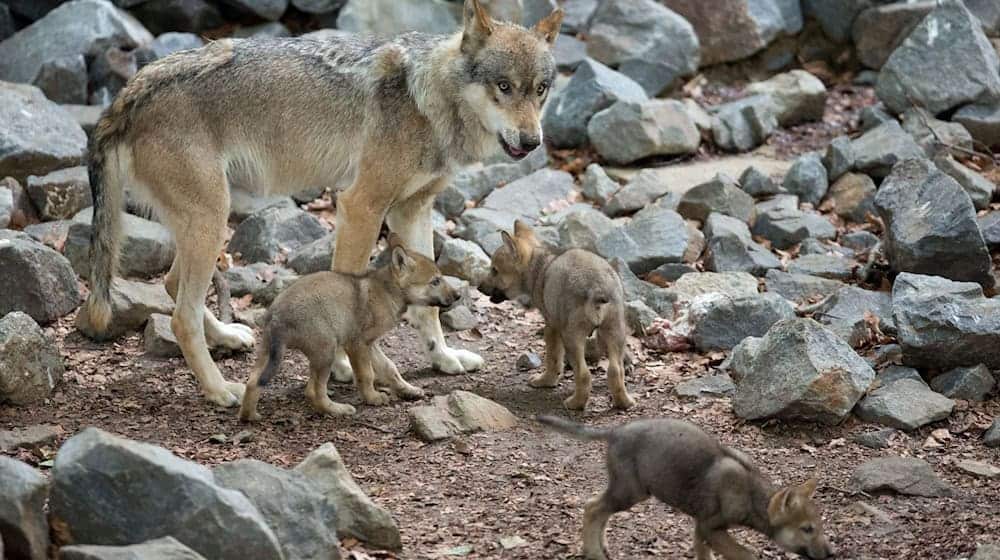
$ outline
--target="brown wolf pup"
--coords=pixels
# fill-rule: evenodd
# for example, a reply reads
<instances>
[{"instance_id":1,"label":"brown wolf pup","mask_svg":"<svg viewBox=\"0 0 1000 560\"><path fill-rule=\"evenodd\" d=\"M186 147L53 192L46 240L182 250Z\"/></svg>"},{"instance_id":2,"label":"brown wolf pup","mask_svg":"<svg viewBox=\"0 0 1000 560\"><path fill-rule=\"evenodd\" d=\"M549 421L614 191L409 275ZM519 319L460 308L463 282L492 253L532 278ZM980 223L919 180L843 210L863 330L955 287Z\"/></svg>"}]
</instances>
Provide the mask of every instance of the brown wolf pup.
<instances>
[{"instance_id":1,"label":"brown wolf pup","mask_svg":"<svg viewBox=\"0 0 1000 560\"><path fill-rule=\"evenodd\" d=\"M614 513L626 510L651 496L695 519L694 553L697 560L711 560L713 550L727 560L754 560L756 555L735 541L727 531L730 527L745 526L764 534L788 551L817 560L833 556L834 552L824 533L821 517L812 499L817 482L811 479L800 485L780 489L773 486L743 453L723 445L695 425L685 421L666 419L642 420L611 428L592 428L553 416L540 416L536 419L545 426L578 439L606 441L609 482L606 491L587 502L584 512L583 553L590 560L606 560L605 525Z\"/></svg>"},{"instance_id":2,"label":"brown wolf pup","mask_svg":"<svg viewBox=\"0 0 1000 560\"><path fill-rule=\"evenodd\" d=\"M566 351L575 374L575 391L564 402L566 408L580 410L585 408L591 393L591 375L585 360L586 338L596 330L599 341L605 345L608 359L608 383L615 407L625 409L632 407L636 402L627 391L624 380L625 341L627 332L624 316L623 289L620 278L603 257L575 248L558 255L541 246L530 226L516 220L513 235L501 231L503 245L493 254L491 274L479 289L498 304L507 298L538 308L546 321L545 334L546 351L545 370L530 380L529 384L534 387L555 387L562 373Z\"/></svg>"},{"instance_id":3,"label":"brown wolf pup","mask_svg":"<svg viewBox=\"0 0 1000 560\"><path fill-rule=\"evenodd\" d=\"M389 401L389 395L375 389L371 348L381 336L398 324L409 305L451 307L459 297L444 279L433 261L402 246L398 237L393 234L390 238L390 263L365 274L354 275L334 272L319 272L301 278L278 296L268 309L258 359L247 385L240 412L242 421L257 421L260 417L256 410L260 389L278 372L286 347L301 350L309 359L311 373L304 392L316 410L333 416L354 414L354 406L332 402L327 395L327 383L337 350L345 350L351 362L362 399L369 404L382 405ZM392 389L404 398L420 398L424 391L405 382L390 361L393 374Z\"/></svg>"},{"instance_id":4,"label":"brown wolf pup","mask_svg":"<svg viewBox=\"0 0 1000 560\"><path fill-rule=\"evenodd\" d=\"M224 379L208 352L208 344L250 349L254 342L253 331L242 325L220 323L204 304L216 257L225 244L231 187L255 194L291 194L316 185L337 190L335 271L361 274L366 268L383 222L415 251L433 258L432 205L458 169L499 153L520 160L542 144L541 113L557 72L551 48L558 36L563 13L557 9L531 28L492 19L478 0L464 0L462 29L447 37L410 33L391 38L351 36L317 40L305 38L215 40L202 48L178 52L147 65L125 86L94 128L89 154L89 174L95 202L89 301L77 318L82 330L100 338L111 320L110 285L118 262L125 190L147 205L176 239L177 253L164 285L176 304L171 327L206 400L228 407L239 404L245 386ZM407 314L435 368L451 375L474 371L484 364L480 355L446 345L436 307L411 306ZM342 351L333 363L337 380L351 380L351 369ZM374 346L372 359L380 379L392 373L382 352Z\"/></svg>"}]
</instances>

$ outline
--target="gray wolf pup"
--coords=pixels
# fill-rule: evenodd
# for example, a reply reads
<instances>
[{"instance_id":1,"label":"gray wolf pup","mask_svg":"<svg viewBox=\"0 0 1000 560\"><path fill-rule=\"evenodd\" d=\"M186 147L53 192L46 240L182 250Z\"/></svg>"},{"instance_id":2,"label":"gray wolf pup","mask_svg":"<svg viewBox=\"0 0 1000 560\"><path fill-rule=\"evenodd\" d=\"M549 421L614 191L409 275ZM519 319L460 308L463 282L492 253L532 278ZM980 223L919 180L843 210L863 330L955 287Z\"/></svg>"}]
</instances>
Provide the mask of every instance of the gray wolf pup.
<instances>
[{"instance_id":1,"label":"gray wolf pup","mask_svg":"<svg viewBox=\"0 0 1000 560\"><path fill-rule=\"evenodd\" d=\"M835 554L823 531L822 519L812 499L817 482L811 479L800 485L778 489L767 480L743 453L723 445L695 425L684 421L668 419L642 420L611 428L592 428L554 416L540 416L536 419L545 426L578 439L606 441L609 482L606 491L586 502L582 534L584 555L591 560L607 559L606 524L614 513L626 510L651 496L695 519L694 553L697 560L711 560L713 550L727 560L754 560L756 555L735 541L727 531L730 527L745 526L764 534L786 550L813 559L824 559Z\"/></svg>"},{"instance_id":2,"label":"gray wolf pup","mask_svg":"<svg viewBox=\"0 0 1000 560\"><path fill-rule=\"evenodd\" d=\"M543 247L537 240L531 227L516 220L513 237L507 231L501 232L503 244L493 255L491 273L479 289L496 304L508 298L539 309L546 322L544 334L546 347L545 370L528 381L532 387L554 387L559 383L566 351L575 374L575 391L563 402L567 408L581 410L585 408L591 394L591 375L585 359L586 340L596 329L598 341L604 345L609 362L608 383L615 408L631 408L636 402L627 391L624 380L625 343L627 330L624 315L624 295L620 277L604 259L587 251L576 249L557 254Z\"/></svg>"},{"instance_id":3,"label":"gray wolf pup","mask_svg":"<svg viewBox=\"0 0 1000 560\"><path fill-rule=\"evenodd\" d=\"M455 170L501 151L518 160L542 144L540 114L557 70L550 49L558 34L563 12L556 10L531 29L492 20L477 0L465 0L463 30L447 37L407 34L387 41L373 38L220 40L198 49L176 53L144 67L119 94L95 127L90 150L89 173L95 201L91 291L81 322L100 334L112 318L108 289L118 261L123 191L127 186L176 237L177 255L164 283L176 303L171 325L186 360L208 401L234 407L242 397L244 385L225 381L209 354L206 341L233 348L251 348L254 332L241 325L221 323L204 307L216 257L225 241L231 185L257 193L293 193L318 184L342 190L337 197L337 240L333 269L356 274L365 271L383 221L417 253L433 256L432 204ZM406 319L417 328L434 367L449 374L479 369L483 362L478 355L446 346L435 307L411 306ZM345 381L351 378L350 366L342 352L334 364L334 375ZM387 375L388 359L374 346L372 360L379 376Z\"/></svg>"},{"instance_id":4,"label":"gray wolf pup","mask_svg":"<svg viewBox=\"0 0 1000 560\"><path fill-rule=\"evenodd\" d=\"M256 410L261 388L278 372L286 347L301 350L309 359L311 373L304 392L316 410L333 416L354 414L354 406L332 402L327 395L327 383L337 350L345 350L353 367L358 388L365 403L381 405L389 401L388 395L374 389L374 373L371 361L371 348L381 336L398 324L409 305L450 307L458 300L458 295L444 280L436 265L427 257L406 250L394 233L390 238L390 264L360 275L332 272L319 272L302 277L277 297L266 313L261 346L243 398L240 416L243 421L254 421L260 418ZM423 392L405 382L390 361L395 381L391 388L403 396L420 396Z\"/></svg>"}]
</instances>

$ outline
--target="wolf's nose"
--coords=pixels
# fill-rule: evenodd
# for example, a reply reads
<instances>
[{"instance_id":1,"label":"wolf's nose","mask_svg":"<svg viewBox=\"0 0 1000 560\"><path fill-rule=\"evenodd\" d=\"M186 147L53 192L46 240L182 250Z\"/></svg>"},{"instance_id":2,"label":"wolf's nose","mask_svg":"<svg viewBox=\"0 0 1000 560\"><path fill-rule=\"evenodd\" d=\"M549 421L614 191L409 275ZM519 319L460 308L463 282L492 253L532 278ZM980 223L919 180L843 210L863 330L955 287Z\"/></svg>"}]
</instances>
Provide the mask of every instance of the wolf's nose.
<instances>
[{"instance_id":1,"label":"wolf's nose","mask_svg":"<svg viewBox=\"0 0 1000 560\"><path fill-rule=\"evenodd\" d=\"M540 144L540 140L537 135L529 134L525 134L520 134L520 139L521 149L527 152L530 152L537 148Z\"/></svg>"}]
</instances>

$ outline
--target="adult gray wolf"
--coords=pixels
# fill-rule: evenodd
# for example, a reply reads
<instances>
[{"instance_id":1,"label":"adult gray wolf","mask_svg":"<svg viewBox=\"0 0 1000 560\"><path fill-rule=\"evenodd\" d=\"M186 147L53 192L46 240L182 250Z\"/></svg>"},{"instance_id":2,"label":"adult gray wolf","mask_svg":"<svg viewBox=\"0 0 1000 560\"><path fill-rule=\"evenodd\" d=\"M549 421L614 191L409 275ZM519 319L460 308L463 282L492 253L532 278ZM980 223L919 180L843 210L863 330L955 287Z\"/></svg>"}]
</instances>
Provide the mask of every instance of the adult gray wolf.
<instances>
[{"instance_id":1,"label":"adult gray wolf","mask_svg":"<svg viewBox=\"0 0 1000 560\"><path fill-rule=\"evenodd\" d=\"M590 560L607 560L607 546L605 535L606 524L614 513L626 510L651 496L695 519L694 553L697 560L711 560L713 550L728 560L755 560L756 555L735 541L727 531L730 527L744 526L764 534L786 550L813 559L824 559L834 554L824 533L821 517L812 499L817 482L811 479L800 485L779 489L772 485L742 452L725 446L695 425L685 421L669 419L640 420L611 428L593 428L554 416L539 416L537 420L549 428L578 439L606 441L609 482L606 490L586 503L582 534L584 555Z\"/></svg>"},{"instance_id":2,"label":"adult gray wolf","mask_svg":"<svg viewBox=\"0 0 1000 560\"><path fill-rule=\"evenodd\" d=\"M544 334L546 347L545 370L528 381L532 387L555 387L562 374L566 352L575 374L575 388L573 394L563 401L566 408L581 410L585 408L591 394L591 375L585 359L586 339L596 330L598 342L604 346L608 360L608 384L615 408L630 409L636 402L627 391L624 380L627 332L624 313L624 295L621 279L606 260L585 250L573 249L557 254L542 246L531 227L516 220L513 236L505 231L500 233L504 244L494 252L490 274L479 289L498 304L508 298L539 309L546 322Z\"/></svg>"},{"instance_id":3,"label":"adult gray wolf","mask_svg":"<svg viewBox=\"0 0 1000 560\"><path fill-rule=\"evenodd\" d=\"M255 340L249 327L220 323L204 305L215 260L225 241L231 183L259 193L293 193L315 184L338 188L334 270L352 273L364 272L383 221L418 253L433 256L431 204L455 170L501 150L519 160L542 143L540 114L556 72L551 50L563 18L558 9L530 29L491 19L477 0L465 0L463 31L443 38L410 33L387 41L371 38L328 39L220 40L199 49L176 53L144 67L121 92L94 128L88 169L95 200L91 292L85 308L89 331L101 333L112 319L109 288L118 257L123 191L128 186L176 236L177 255L164 283L177 304L170 325L206 399L227 407L238 404L244 385L225 381L209 354L207 342L233 348L250 348ZM412 307L406 318L418 331L435 367L449 374L479 369L483 362L477 354L446 347L436 308ZM380 379L390 362L375 346L371 357ZM350 376L346 356L339 354L334 373L341 380Z\"/></svg>"},{"instance_id":4,"label":"adult gray wolf","mask_svg":"<svg viewBox=\"0 0 1000 560\"><path fill-rule=\"evenodd\" d=\"M388 395L375 389L370 350L379 338L397 325L409 305L450 307L458 300L458 294L443 278L434 261L422 255L408 251L395 233L389 239L389 263L360 275L328 271L306 275L280 294L266 312L261 345L256 363L248 381L240 412L241 421L254 421L260 418L256 410L260 389L279 371L285 348L297 349L305 353L310 362L310 379L306 386L306 396L317 411L336 416L354 414L354 406L331 401L327 394L327 385L336 351L342 349L348 354L362 398L367 404L383 405L389 401ZM421 390L407 383L393 367L390 389L403 398L423 395Z\"/></svg>"}]
</instances>

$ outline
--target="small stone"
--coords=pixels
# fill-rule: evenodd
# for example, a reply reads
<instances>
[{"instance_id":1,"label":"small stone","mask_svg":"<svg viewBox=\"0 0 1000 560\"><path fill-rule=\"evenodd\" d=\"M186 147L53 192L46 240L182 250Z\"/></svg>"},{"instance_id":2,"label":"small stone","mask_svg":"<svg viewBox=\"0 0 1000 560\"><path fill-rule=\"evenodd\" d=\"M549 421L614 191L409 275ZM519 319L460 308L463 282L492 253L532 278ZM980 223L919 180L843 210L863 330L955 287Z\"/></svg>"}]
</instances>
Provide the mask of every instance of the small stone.
<instances>
[{"instance_id":1,"label":"small stone","mask_svg":"<svg viewBox=\"0 0 1000 560\"><path fill-rule=\"evenodd\" d=\"M878 104L866 107L862 110L860 115L861 123L861 131L867 132L883 124L890 122L894 122L898 123L895 118L891 114L887 112L883 104L879 103Z\"/></svg>"},{"instance_id":2,"label":"small stone","mask_svg":"<svg viewBox=\"0 0 1000 560\"><path fill-rule=\"evenodd\" d=\"M827 171L827 176L829 181L836 181L843 175L852 169L855 163L855 156L851 140L846 136L840 136L831 141L823 159L823 163Z\"/></svg>"},{"instance_id":3,"label":"small stone","mask_svg":"<svg viewBox=\"0 0 1000 560\"><path fill-rule=\"evenodd\" d=\"M888 448L891 444L891 438L896 434L896 430L892 428L883 428L878 430L860 433L852 437L852 441L866 447L873 449L883 449Z\"/></svg>"},{"instance_id":4,"label":"small stone","mask_svg":"<svg viewBox=\"0 0 1000 560\"><path fill-rule=\"evenodd\" d=\"M785 127L812 121L819 121L823 119L827 95L827 91L822 81L808 72L801 70L792 71L774 76L767 81L750 84L747 88L747 92L751 94L762 94L770 96L775 106L775 115L780 125Z\"/></svg>"},{"instance_id":5,"label":"small stone","mask_svg":"<svg viewBox=\"0 0 1000 560\"><path fill-rule=\"evenodd\" d=\"M57 347L48 339L35 321L25 313L15 311L7 314L0 321L0 402L7 402L16 405L25 405L42 401L49 397L56 385L61 381L64 371L63 359Z\"/></svg>"},{"instance_id":6,"label":"small stone","mask_svg":"<svg viewBox=\"0 0 1000 560\"><path fill-rule=\"evenodd\" d=\"M588 137L599 154L612 163L628 164L650 156L665 156L694 153L700 144L702 137L683 104L679 101L654 99L640 102L620 101L593 116L587 126Z\"/></svg>"},{"instance_id":7,"label":"small stone","mask_svg":"<svg viewBox=\"0 0 1000 560\"><path fill-rule=\"evenodd\" d=\"M171 317L153 313L147 322L143 336L143 342L145 353L150 356L161 358L180 357L182 353L171 327Z\"/></svg>"},{"instance_id":8,"label":"small stone","mask_svg":"<svg viewBox=\"0 0 1000 560\"><path fill-rule=\"evenodd\" d=\"M677 212L685 218L704 222L712 212L716 212L736 218L745 223L750 223L754 215L754 201L748 194L743 191L733 179L721 173L708 182L696 186L685 193L678 204Z\"/></svg>"},{"instance_id":9,"label":"small stone","mask_svg":"<svg viewBox=\"0 0 1000 560\"><path fill-rule=\"evenodd\" d=\"M644 336L653 324L659 317L655 310L654 310L641 300L633 300L625 303L625 318L631 332L636 336Z\"/></svg>"},{"instance_id":10,"label":"small stone","mask_svg":"<svg viewBox=\"0 0 1000 560\"><path fill-rule=\"evenodd\" d=\"M477 318L467 306L459 305L441 313L440 316L442 324L452 331L462 331L469 330L477 326L479 322Z\"/></svg>"},{"instance_id":11,"label":"small stone","mask_svg":"<svg viewBox=\"0 0 1000 560\"><path fill-rule=\"evenodd\" d=\"M558 225L557 230L559 237L559 244L562 249L578 248L597 253L597 241L616 227L615 223L603 213L592 208L570 212Z\"/></svg>"},{"instance_id":12,"label":"small stone","mask_svg":"<svg viewBox=\"0 0 1000 560\"><path fill-rule=\"evenodd\" d=\"M76 327L88 337L102 340L115 338L127 332L141 329L152 314L171 315L174 308L173 300L166 292L162 283L147 283L130 281L116 277L112 282L110 296L113 318L106 330L100 335L93 329L86 306L80 309L76 319Z\"/></svg>"},{"instance_id":13,"label":"small stone","mask_svg":"<svg viewBox=\"0 0 1000 560\"><path fill-rule=\"evenodd\" d=\"M911 135L917 143L924 151L927 157L933 159L937 156L943 156L952 153L956 155L965 154L974 149L972 136L963 125L938 119L921 109L911 108L901 115L903 129Z\"/></svg>"},{"instance_id":14,"label":"small stone","mask_svg":"<svg viewBox=\"0 0 1000 560\"><path fill-rule=\"evenodd\" d=\"M856 348L872 342L868 317L873 317L877 321L876 326L883 332L894 332L895 327L892 315L891 297L889 293L866 290L853 286L845 286L835 291L822 305L815 310L814 317L821 323L826 325L852 346Z\"/></svg>"},{"instance_id":15,"label":"small stone","mask_svg":"<svg viewBox=\"0 0 1000 560\"><path fill-rule=\"evenodd\" d=\"M781 320L795 318L795 310L787 300L774 293L763 293L745 297L734 298L718 293L699 296L692 300L689 307L688 321L691 325L690 337L696 348L702 351L727 350L732 348L749 336L760 337L765 335L773 324Z\"/></svg>"},{"instance_id":16,"label":"small stone","mask_svg":"<svg viewBox=\"0 0 1000 560\"><path fill-rule=\"evenodd\" d=\"M712 212L705 223L704 232L707 239L708 256L706 263L709 269L716 272L735 271L748 272L756 276L764 276L769 269L781 268L781 262L768 250L753 240L746 224L732 217Z\"/></svg>"},{"instance_id":17,"label":"small stone","mask_svg":"<svg viewBox=\"0 0 1000 560\"><path fill-rule=\"evenodd\" d=\"M303 275L330 270L335 252L336 238L335 233L332 232L291 252L288 257L287 265L299 275Z\"/></svg>"},{"instance_id":18,"label":"small stone","mask_svg":"<svg viewBox=\"0 0 1000 560\"><path fill-rule=\"evenodd\" d=\"M10 453L19 449L33 449L45 445L51 445L65 432L59 425L39 424L0 431L0 452Z\"/></svg>"},{"instance_id":19,"label":"small stone","mask_svg":"<svg viewBox=\"0 0 1000 560\"><path fill-rule=\"evenodd\" d=\"M789 273L778 270L769 270L766 274L765 280L768 291L777 293L788 300L801 303L808 301L821 299L832 294L844 286L843 282L806 275Z\"/></svg>"},{"instance_id":20,"label":"small stone","mask_svg":"<svg viewBox=\"0 0 1000 560\"><path fill-rule=\"evenodd\" d=\"M122 277L151 277L167 271L173 262L176 252L176 246L171 232L160 223L129 214L122 214L122 232L119 273ZM72 265L77 274L85 278L89 278L91 265L90 252L93 231L92 222L93 207L83 210L73 217L74 224L70 227L63 253Z\"/></svg>"},{"instance_id":21,"label":"small stone","mask_svg":"<svg viewBox=\"0 0 1000 560\"><path fill-rule=\"evenodd\" d=\"M47 324L72 312L80 303L81 297L76 276L68 260L62 255L22 233L0 230L0 275L4 285L0 292L0 317L16 310L24 312L37 322Z\"/></svg>"},{"instance_id":22,"label":"small stone","mask_svg":"<svg viewBox=\"0 0 1000 560\"><path fill-rule=\"evenodd\" d=\"M678 396L695 398L727 396L735 390L735 385L729 375L723 374L710 375L690 380L677 384L674 391Z\"/></svg>"},{"instance_id":23,"label":"small stone","mask_svg":"<svg viewBox=\"0 0 1000 560\"><path fill-rule=\"evenodd\" d=\"M852 141L852 146L855 156L855 171L867 174L876 179L881 179L887 177L897 163L909 159L920 159L925 157L923 150L916 143L911 136L904 131L898 122L893 119L868 130L861 136Z\"/></svg>"},{"instance_id":24,"label":"small stone","mask_svg":"<svg viewBox=\"0 0 1000 560\"><path fill-rule=\"evenodd\" d=\"M841 236L840 241L841 245L858 253L862 253L870 250L876 246L879 242L879 238L870 232L861 230L849 233Z\"/></svg>"},{"instance_id":25,"label":"small stone","mask_svg":"<svg viewBox=\"0 0 1000 560\"><path fill-rule=\"evenodd\" d=\"M28 177L26 189L42 219L48 221L70 219L82 209L93 205L90 186L86 167L79 166L52 172L41 177L33 175Z\"/></svg>"},{"instance_id":26,"label":"small stone","mask_svg":"<svg viewBox=\"0 0 1000 560\"><path fill-rule=\"evenodd\" d=\"M949 155L943 154L933 160L938 169L953 178L969 196L977 210L983 210L988 208L994 196L996 189L995 185L987 178L957 161Z\"/></svg>"},{"instance_id":27,"label":"small stone","mask_svg":"<svg viewBox=\"0 0 1000 560\"><path fill-rule=\"evenodd\" d=\"M662 176L654 170L643 169L624 186L611 196L604 207L604 211L608 216L615 217L629 214L647 207L655 201L670 194L670 186L668 182L664 181Z\"/></svg>"},{"instance_id":28,"label":"small stone","mask_svg":"<svg viewBox=\"0 0 1000 560\"><path fill-rule=\"evenodd\" d=\"M0 487L4 490L0 494L0 533L3 543L0 549L11 559L20 558L32 560L42 560L49 558L50 530L44 506L48 492L48 482L45 476L25 463L8 457L0 456Z\"/></svg>"},{"instance_id":29,"label":"small stone","mask_svg":"<svg viewBox=\"0 0 1000 560\"><path fill-rule=\"evenodd\" d=\"M517 369L523 371L528 371L536 369L542 366L542 360L536 353L526 352L518 356L516 364Z\"/></svg>"},{"instance_id":30,"label":"small stone","mask_svg":"<svg viewBox=\"0 0 1000 560\"><path fill-rule=\"evenodd\" d=\"M750 166L741 175L739 179L739 183L744 192L754 197L759 197L772 195L780 193L782 189L771 177L756 167Z\"/></svg>"},{"instance_id":31,"label":"small stone","mask_svg":"<svg viewBox=\"0 0 1000 560\"><path fill-rule=\"evenodd\" d=\"M836 228L823 216L813 212L805 212L795 208L786 208L780 207L764 211L760 211L759 203L757 218L752 227L752 233L771 241L773 248L786 250L807 239L828 240L836 237Z\"/></svg>"},{"instance_id":32,"label":"small stone","mask_svg":"<svg viewBox=\"0 0 1000 560\"><path fill-rule=\"evenodd\" d=\"M782 186L785 191L798 196L801 201L817 206L827 191L828 186L827 173L818 153L812 152L797 158L786 175Z\"/></svg>"},{"instance_id":33,"label":"small stone","mask_svg":"<svg viewBox=\"0 0 1000 560\"><path fill-rule=\"evenodd\" d=\"M606 258L621 257L636 274L643 274L667 262L681 262L688 251L693 237L682 217L672 210L655 206L651 206L636 214L628 223L609 232L597 240L596 247L600 255Z\"/></svg>"},{"instance_id":34,"label":"small stone","mask_svg":"<svg viewBox=\"0 0 1000 560\"><path fill-rule=\"evenodd\" d=\"M748 151L764 143L777 127L776 109L770 96L757 95L728 103L715 108L712 127L713 137L717 146L728 151Z\"/></svg>"},{"instance_id":35,"label":"small stone","mask_svg":"<svg viewBox=\"0 0 1000 560\"><path fill-rule=\"evenodd\" d=\"M924 460L906 457L883 457L868 461L855 470L851 480L851 486L860 490L871 493L888 491L910 496L941 497L951 496L955 493L952 487L938 478L931 466Z\"/></svg>"},{"instance_id":36,"label":"small stone","mask_svg":"<svg viewBox=\"0 0 1000 560\"><path fill-rule=\"evenodd\" d=\"M969 460L963 460L958 462L954 465L960 470L977 477L991 479L1000 477L1000 468L984 462Z\"/></svg>"},{"instance_id":37,"label":"small stone","mask_svg":"<svg viewBox=\"0 0 1000 560\"><path fill-rule=\"evenodd\" d=\"M967 129L976 141L990 147L1000 146L1000 103L991 102L980 104L972 104L959 109L952 117L953 121L962 125Z\"/></svg>"},{"instance_id":38,"label":"small stone","mask_svg":"<svg viewBox=\"0 0 1000 560\"><path fill-rule=\"evenodd\" d=\"M606 205L611 198L621 187L618 183L611 179L600 165L596 163L593 163L588 165L581 179L581 192L585 197L601 206Z\"/></svg>"},{"instance_id":39,"label":"small stone","mask_svg":"<svg viewBox=\"0 0 1000 560\"><path fill-rule=\"evenodd\" d=\"M899 379L889 382L885 382L879 387L869 393L857 406L857 414L863 420L879 423L902 430L911 431L925 425L945 419L951 414L954 404L952 400L930 390L924 382L911 379Z\"/></svg>"},{"instance_id":40,"label":"small stone","mask_svg":"<svg viewBox=\"0 0 1000 560\"><path fill-rule=\"evenodd\" d=\"M327 230L314 215L296 208L285 208L272 206L259 211L246 219L235 230L228 246L229 252L238 253L245 262L273 262L282 252L289 253L327 235Z\"/></svg>"},{"instance_id":41,"label":"small stone","mask_svg":"<svg viewBox=\"0 0 1000 560\"><path fill-rule=\"evenodd\" d=\"M986 430L983 435L983 442L986 447L995 448L1000 446L1000 416L998 416L993 422L989 429Z\"/></svg>"},{"instance_id":42,"label":"small stone","mask_svg":"<svg viewBox=\"0 0 1000 560\"><path fill-rule=\"evenodd\" d=\"M491 431L499 431L511 428L517 423L517 418L506 408L490 400L465 391L456 390L445 396L434 397L433 404L412 407L409 412L412 429L420 439L430 442L450 438L457 434L474 432L482 430Z\"/></svg>"},{"instance_id":43,"label":"small stone","mask_svg":"<svg viewBox=\"0 0 1000 560\"><path fill-rule=\"evenodd\" d=\"M838 216L855 223L865 223L868 214L876 215L874 200L877 188L871 178L863 174L845 173L831 186L827 192L824 208L829 205Z\"/></svg>"},{"instance_id":44,"label":"small stone","mask_svg":"<svg viewBox=\"0 0 1000 560\"><path fill-rule=\"evenodd\" d=\"M1000 560L1000 545L989 543L983 543L978 545L975 553L970 560Z\"/></svg>"},{"instance_id":45,"label":"small stone","mask_svg":"<svg viewBox=\"0 0 1000 560\"><path fill-rule=\"evenodd\" d=\"M444 244L437 262L438 267L442 273L460 278L469 281L472 285L477 285L487 278L490 272L491 262L490 258L479 245L470 241L459 239L449 239Z\"/></svg>"},{"instance_id":46,"label":"small stone","mask_svg":"<svg viewBox=\"0 0 1000 560\"><path fill-rule=\"evenodd\" d=\"M790 262L787 268L788 273L806 275L843 281L848 281L854 278L854 269L858 266L856 262L850 259L834 255L820 254L805 254Z\"/></svg>"},{"instance_id":47,"label":"small stone","mask_svg":"<svg viewBox=\"0 0 1000 560\"><path fill-rule=\"evenodd\" d=\"M205 560L204 557L173 538L168 536L138 544L122 546L78 545L63 546L59 550L59 560L130 560L134 559L153 560Z\"/></svg>"},{"instance_id":48,"label":"small stone","mask_svg":"<svg viewBox=\"0 0 1000 560\"><path fill-rule=\"evenodd\" d=\"M683 263L665 263L647 274L647 279L652 282L657 284L670 283L674 282L685 274L698 272L696 268L689 264Z\"/></svg>"},{"instance_id":49,"label":"small stone","mask_svg":"<svg viewBox=\"0 0 1000 560\"><path fill-rule=\"evenodd\" d=\"M976 401L984 401L996 385L996 381L993 375L987 367L981 364L973 367L964 367L956 368L941 374L931 379L930 386L937 392L949 398Z\"/></svg>"}]
</instances>

